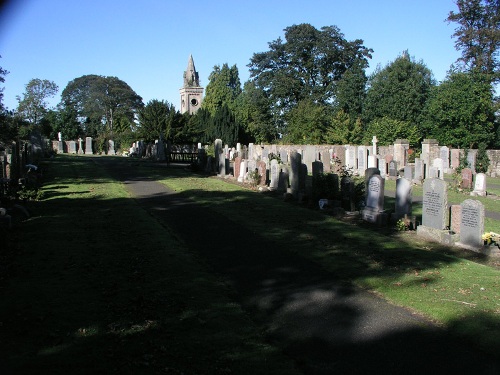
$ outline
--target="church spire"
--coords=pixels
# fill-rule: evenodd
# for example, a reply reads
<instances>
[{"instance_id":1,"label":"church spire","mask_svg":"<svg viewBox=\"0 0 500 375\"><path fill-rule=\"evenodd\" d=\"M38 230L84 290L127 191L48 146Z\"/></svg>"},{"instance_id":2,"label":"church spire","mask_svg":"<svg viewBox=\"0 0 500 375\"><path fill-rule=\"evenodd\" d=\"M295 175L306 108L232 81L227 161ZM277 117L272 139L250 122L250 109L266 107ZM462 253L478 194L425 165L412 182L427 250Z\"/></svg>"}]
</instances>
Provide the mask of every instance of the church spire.
<instances>
[{"instance_id":1,"label":"church spire","mask_svg":"<svg viewBox=\"0 0 500 375\"><path fill-rule=\"evenodd\" d=\"M191 54L189 57L187 68L185 72L184 73L184 87L200 87L199 80L199 76L194 64L194 60Z\"/></svg>"}]
</instances>

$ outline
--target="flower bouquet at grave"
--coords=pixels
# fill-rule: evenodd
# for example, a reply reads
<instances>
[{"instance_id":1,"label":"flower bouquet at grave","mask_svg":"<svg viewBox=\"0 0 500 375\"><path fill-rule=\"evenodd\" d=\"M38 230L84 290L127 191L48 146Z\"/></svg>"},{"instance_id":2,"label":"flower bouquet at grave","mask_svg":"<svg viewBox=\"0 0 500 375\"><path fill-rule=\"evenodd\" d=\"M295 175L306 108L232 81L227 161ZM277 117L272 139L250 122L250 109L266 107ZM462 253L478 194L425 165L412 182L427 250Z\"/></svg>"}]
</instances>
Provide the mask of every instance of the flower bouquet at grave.
<instances>
[{"instance_id":1,"label":"flower bouquet at grave","mask_svg":"<svg viewBox=\"0 0 500 375\"><path fill-rule=\"evenodd\" d=\"M482 238L486 246L490 246L490 245L499 247L500 249L500 234L499 234L492 232L488 232L484 234L483 234Z\"/></svg>"}]
</instances>

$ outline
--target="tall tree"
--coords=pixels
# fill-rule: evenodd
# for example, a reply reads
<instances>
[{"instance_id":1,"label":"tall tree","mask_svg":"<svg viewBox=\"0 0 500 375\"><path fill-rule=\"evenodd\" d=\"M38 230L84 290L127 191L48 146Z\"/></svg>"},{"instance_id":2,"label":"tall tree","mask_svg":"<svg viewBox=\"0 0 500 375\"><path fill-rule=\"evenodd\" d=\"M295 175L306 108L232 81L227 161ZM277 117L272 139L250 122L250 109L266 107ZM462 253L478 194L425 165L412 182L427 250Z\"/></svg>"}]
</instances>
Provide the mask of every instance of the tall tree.
<instances>
[{"instance_id":1,"label":"tall tree","mask_svg":"<svg viewBox=\"0 0 500 375\"><path fill-rule=\"evenodd\" d=\"M456 4L458 8L458 12L450 12L447 19L448 22L454 22L458 24L453 35L456 39L455 48L463 53L458 61L467 71L476 70L487 75L489 82L497 82L500 78L498 57L500 45L500 0L457 0Z\"/></svg>"},{"instance_id":2,"label":"tall tree","mask_svg":"<svg viewBox=\"0 0 500 375\"><path fill-rule=\"evenodd\" d=\"M202 103L202 107L214 115L218 109L225 105L234 111L235 105L235 101L242 91L238 70L236 64L231 67L226 63L221 66L215 65L209 77L209 82L207 85L205 92L205 96Z\"/></svg>"},{"instance_id":3,"label":"tall tree","mask_svg":"<svg viewBox=\"0 0 500 375\"><path fill-rule=\"evenodd\" d=\"M53 81L38 79L32 79L25 87L25 91L22 97L17 96L18 106L17 112L20 117L32 126L37 126L42 118L47 113L49 106L47 99L55 96L58 91L58 87Z\"/></svg>"},{"instance_id":4,"label":"tall tree","mask_svg":"<svg viewBox=\"0 0 500 375\"><path fill-rule=\"evenodd\" d=\"M324 142L325 138L324 138L327 126L327 107L323 105L313 102L312 100L304 99L298 103L298 105L287 113L288 130L284 141L295 144L320 144Z\"/></svg>"},{"instance_id":5,"label":"tall tree","mask_svg":"<svg viewBox=\"0 0 500 375\"><path fill-rule=\"evenodd\" d=\"M237 120L245 129L254 142L261 143L270 143L274 141L278 138L278 131L273 120L271 111L269 99L264 91L256 87L254 82L247 81L242 92L239 96L236 102L235 113Z\"/></svg>"},{"instance_id":6,"label":"tall tree","mask_svg":"<svg viewBox=\"0 0 500 375\"><path fill-rule=\"evenodd\" d=\"M166 101L160 101L155 99L148 102L139 112L139 134L147 141L152 141L159 138L168 139L170 136L170 132L172 128L173 116L175 114L175 110L174 106Z\"/></svg>"},{"instance_id":7,"label":"tall tree","mask_svg":"<svg viewBox=\"0 0 500 375\"><path fill-rule=\"evenodd\" d=\"M0 68L0 82L2 85L5 81L5 77L9 72L1 67ZM3 99L4 93L3 95L4 87L1 87L0 90L0 111L3 111L4 108L3 103ZM1 55L0 57L1 59Z\"/></svg>"},{"instance_id":8,"label":"tall tree","mask_svg":"<svg viewBox=\"0 0 500 375\"><path fill-rule=\"evenodd\" d=\"M265 91L271 103L271 111L275 120L280 119L283 114L288 112L304 99L323 104L334 102L336 84L350 67L361 61L367 62L371 55L372 50L365 47L362 40L347 41L336 26L326 26L318 30L309 24L300 24L285 28L285 42L280 38L269 43L269 51L254 54L249 63L251 78L255 83L257 87ZM285 134L287 129L282 129Z\"/></svg>"},{"instance_id":9,"label":"tall tree","mask_svg":"<svg viewBox=\"0 0 500 375\"><path fill-rule=\"evenodd\" d=\"M422 111L429 96L431 89L435 84L432 73L423 62L417 62L405 51L403 54L390 63L383 69L377 68L374 73L369 77L368 86L364 108L364 119L367 124L376 119L380 119L386 117L395 120L407 122L411 124L420 124Z\"/></svg>"},{"instance_id":10,"label":"tall tree","mask_svg":"<svg viewBox=\"0 0 500 375\"><path fill-rule=\"evenodd\" d=\"M97 132L106 131L112 133L114 130L114 119L118 117L126 117L131 122L135 121L135 116L144 105L140 96L136 94L128 84L116 77L110 77L94 75L85 75L69 82L62 93L61 102L63 106L69 106L73 107L80 118L84 120L88 127L95 128ZM104 125L100 127L99 122Z\"/></svg>"},{"instance_id":11,"label":"tall tree","mask_svg":"<svg viewBox=\"0 0 500 375\"><path fill-rule=\"evenodd\" d=\"M492 92L490 84L483 74L458 72L451 72L446 79L438 86L434 88L426 108L426 119L424 123L424 130L426 135L437 139L441 144L462 148L476 148L480 143L491 144L494 139L494 111L492 101Z\"/></svg>"}]
</instances>

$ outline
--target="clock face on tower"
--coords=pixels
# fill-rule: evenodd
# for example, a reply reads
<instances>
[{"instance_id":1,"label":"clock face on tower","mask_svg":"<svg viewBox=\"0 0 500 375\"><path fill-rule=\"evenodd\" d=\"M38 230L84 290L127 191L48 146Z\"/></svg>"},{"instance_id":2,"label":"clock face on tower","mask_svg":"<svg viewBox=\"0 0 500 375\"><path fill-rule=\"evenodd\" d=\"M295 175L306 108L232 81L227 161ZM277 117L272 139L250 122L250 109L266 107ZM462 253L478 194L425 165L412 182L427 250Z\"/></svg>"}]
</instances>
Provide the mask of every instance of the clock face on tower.
<instances>
[{"instance_id":1,"label":"clock face on tower","mask_svg":"<svg viewBox=\"0 0 500 375\"><path fill-rule=\"evenodd\" d=\"M193 106L197 106L198 104L198 100L196 98L192 98L190 101L191 105Z\"/></svg>"}]
</instances>

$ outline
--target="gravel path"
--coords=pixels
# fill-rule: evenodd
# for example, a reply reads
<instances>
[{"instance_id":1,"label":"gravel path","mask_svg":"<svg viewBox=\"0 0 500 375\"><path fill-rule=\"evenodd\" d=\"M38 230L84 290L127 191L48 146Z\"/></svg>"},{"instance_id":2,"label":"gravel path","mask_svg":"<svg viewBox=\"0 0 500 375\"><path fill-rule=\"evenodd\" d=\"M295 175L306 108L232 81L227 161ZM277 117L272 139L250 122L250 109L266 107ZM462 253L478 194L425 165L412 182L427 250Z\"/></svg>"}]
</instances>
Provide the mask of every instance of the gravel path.
<instances>
[{"instance_id":1,"label":"gravel path","mask_svg":"<svg viewBox=\"0 0 500 375\"><path fill-rule=\"evenodd\" d=\"M230 285L234 300L242 305L251 318L263 326L267 338L291 357L305 374L387 373L416 374L426 373L487 374L500 373L500 365L462 342L449 336L441 329L407 310L390 304L371 293L341 282L332 274L324 270L317 264L287 252L277 243L270 242L227 218L180 197L160 183L134 174L133 170L120 167L118 162L100 160L115 178L121 180L135 199L158 220L169 227L186 246L197 254Z\"/></svg>"}]
</instances>

